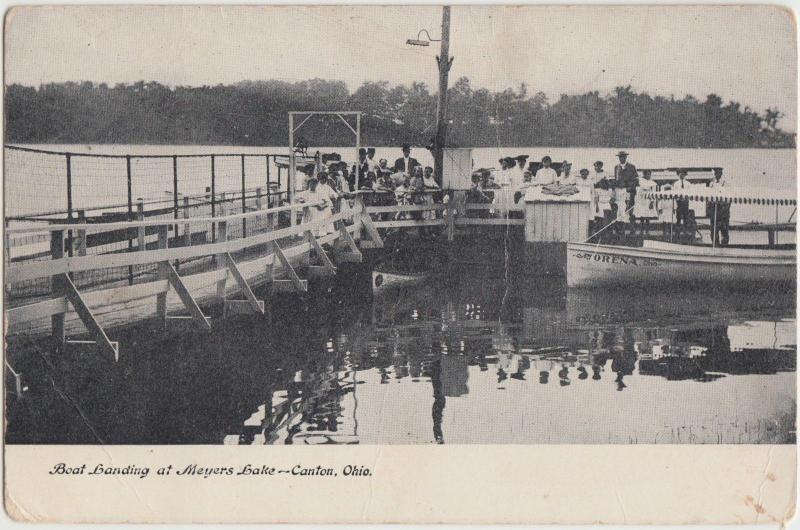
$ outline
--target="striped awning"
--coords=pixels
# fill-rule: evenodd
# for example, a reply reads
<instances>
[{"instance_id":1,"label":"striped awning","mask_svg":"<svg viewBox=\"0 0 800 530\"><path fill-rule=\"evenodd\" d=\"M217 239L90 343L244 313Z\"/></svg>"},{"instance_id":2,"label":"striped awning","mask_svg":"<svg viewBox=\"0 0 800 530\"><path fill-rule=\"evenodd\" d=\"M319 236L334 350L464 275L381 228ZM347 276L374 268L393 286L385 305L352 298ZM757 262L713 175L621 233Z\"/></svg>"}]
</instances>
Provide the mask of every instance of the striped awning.
<instances>
[{"instance_id":1,"label":"striped awning","mask_svg":"<svg viewBox=\"0 0 800 530\"><path fill-rule=\"evenodd\" d=\"M671 199L686 199L694 201L717 203L771 205L786 205L795 206L797 202L797 193L793 190L789 190L735 187L713 188L694 186L685 190L674 189L658 191L643 191L642 196L646 199L652 200Z\"/></svg>"}]
</instances>

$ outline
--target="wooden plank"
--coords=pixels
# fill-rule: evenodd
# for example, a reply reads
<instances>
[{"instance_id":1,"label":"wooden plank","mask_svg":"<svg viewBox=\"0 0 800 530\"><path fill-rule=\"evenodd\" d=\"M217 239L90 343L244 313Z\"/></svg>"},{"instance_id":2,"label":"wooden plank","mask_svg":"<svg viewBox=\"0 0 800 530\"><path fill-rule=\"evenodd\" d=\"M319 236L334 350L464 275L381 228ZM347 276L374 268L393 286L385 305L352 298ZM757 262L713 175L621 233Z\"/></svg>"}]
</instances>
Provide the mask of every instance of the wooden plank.
<instances>
[{"instance_id":1,"label":"wooden plank","mask_svg":"<svg viewBox=\"0 0 800 530\"><path fill-rule=\"evenodd\" d=\"M180 299L184 306L189 312L198 328L208 332L212 329L210 324L178 274L173 265L167 261L166 263L168 275L168 281Z\"/></svg>"},{"instance_id":2,"label":"wooden plank","mask_svg":"<svg viewBox=\"0 0 800 530\"><path fill-rule=\"evenodd\" d=\"M253 311L264 315L264 303L258 300L242 274L232 256L227 252L223 257L225 264L245 297L246 301L248 301Z\"/></svg>"},{"instance_id":3,"label":"wooden plank","mask_svg":"<svg viewBox=\"0 0 800 530\"><path fill-rule=\"evenodd\" d=\"M38 262L10 265L8 272L8 281L16 282L59 274L89 270L148 264L166 260L170 261L201 257L228 252L234 252L294 235L299 235L306 231L349 217L353 214L345 212L313 222L255 235L247 238L195 246L137 252L54 259L46 262Z\"/></svg>"},{"instance_id":4,"label":"wooden plank","mask_svg":"<svg viewBox=\"0 0 800 530\"><path fill-rule=\"evenodd\" d=\"M322 263L322 268L328 269L329 272L335 274L336 268L325 251L314 236L311 231L306 231L306 236L311 248Z\"/></svg>"},{"instance_id":5,"label":"wooden plank","mask_svg":"<svg viewBox=\"0 0 800 530\"><path fill-rule=\"evenodd\" d=\"M425 220L421 220L405 219L407 220L383 221L374 221L372 225L376 228L389 228L412 227L435 226L441 226L445 225L445 219Z\"/></svg>"},{"instance_id":6,"label":"wooden plank","mask_svg":"<svg viewBox=\"0 0 800 530\"><path fill-rule=\"evenodd\" d=\"M275 241L273 244L273 251L281 263L285 272L297 291L307 291L307 282L304 286L299 277L287 258L283 251Z\"/></svg>"},{"instance_id":7,"label":"wooden plank","mask_svg":"<svg viewBox=\"0 0 800 530\"><path fill-rule=\"evenodd\" d=\"M66 274L63 278L65 290L65 296L75 310L82 322L93 338L100 353L113 357L114 361L118 361L119 355L119 351L118 344L112 344L102 327L99 324L72 281Z\"/></svg>"},{"instance_id":8,"label":"wooden plank","mask_svg":"<svg viewBox=\"0 0 800 530\"><path fill-rule=\"evenodd\" d=\"M263 315L265 311L264 301L257 301L255 308L249 300L238 300L226 299L224 303L223 318L227 318L233 315L258 313Z\"/></svg>"},{"instance_id":9,"label":"wooden plank","mask_svg":"<svg viewBox=\"0 0 800 530\"><path fill-rule=\"evenodd\" d=\"M439 203L431 205L403 205L381 206L370 206L364 208L367 214L389 213L399 213L417 211L438 211L447 209L446 205Z\"/></svg>"},{"instance_id":10,"label":"wooden plank","mask_svg":"<svg viewBox=\"0 0 800 530\"><path fill-rule=\"evenodd\" d=\"M358 253L360 254L359 248L351 235L351 231L347 227L342 224L339 228L339 231L341 239L351 252ZM356 227L356 231L357 231L359 227Z\"/></svg>"},{"instance_id":11,"label":"wooden plank","mask_svg":"<svg viewBox=\"0 0 800 530\"><path fill-rule=\"evenodd\" d=\"M147 299L160 293L168 293L170 288L168 280L164 279L131 286L127 285L82 293L85 302L92 309L98 321L117 325L141 318L148 318L150 314L147 305L137 301ZM6 310L6 328L12 333L21 332L20 327L29 324L25 332L40 334L50 329L49 325L45 326L43 322L35 323L56 314L73 314L65 297L61 297ZM211 270L181 277L184 284L196 299L212 302L214 291L213 287L222 276L228 274L227 268L220 270ZM264 272L264 267L270 265L275 257L271 253L245 262L237 263L238 267L251 286L269 282ZM284 253L289 260L309 250L306 244L285 248ZM344 237L340 231L318 239L319 245L336 243ZM338 250L334 255L336 262L355 261L360 260L360 254L350 254L341 260ZM168 297L169 310L179 309L175 304L182 304L176 294ZM358 229L357 224L340 227L349 234ZM69 328L75 328L77 321L73 319Z\"/></svg>"},{"instance_id":12,"label":"wooden plank","mask_svg":"<svg viewBox=\"0 0 800 530\"><path fill-rule=\"evenodd\" d=\"M300 280L299 288L295 281L289 280L274 280L271 286L272 292L295 292L299 291L303 292L307 292L307 280Z\"/></svg>"},{"instance_id":13,"label":"wooden plank","mask_svg":"<svg viewBox=\"0 0 800 530\"><path fill-rule=\"evenodd\" d=\"M525 223L525 219L508 218L458 218L454 220L454 224L458 226L466 226L473 225L477 226L482 225L507 225L512 226L516 225L520 226L524 226Z\"/></svg>"},{"instance_id":14,"label":"wooden plank","mask_svg":"<svg viewBox=\"0 0 800 530\"><path fill-rule=\"evenodd\" d=\"M142 227L153 227L174 225L174 219L162 219L158 220L126 221L107 223L71 224L57 224L37 226L10 228L8 233L34 233L39 232L43 233L70 230L84 230L92 232L127 229ZM306 206L322 204L322 202L313 203L294 204L272 208L265 210L233 214L225 216L207 217L196 217L187 219L184 221L193 224L206 224L215 223L221 220L229 222L236 220L245 219L271 213L299 210Z\"/></svg>"},{"instance_id":15,"label":"wooden plank","mask_svg":"<svg viewBox=\"0 0 800 530\"><path fill-rule=\"evenodd\" d=\"M383 241L378 231L369 215L361 215L360 218L362 226L366 230L369 240L368 240L370 248L383 248ZM362 244L368 242L363 240ZM440 222L444 220L436 220Z\"/></svg>"}]
</instances>

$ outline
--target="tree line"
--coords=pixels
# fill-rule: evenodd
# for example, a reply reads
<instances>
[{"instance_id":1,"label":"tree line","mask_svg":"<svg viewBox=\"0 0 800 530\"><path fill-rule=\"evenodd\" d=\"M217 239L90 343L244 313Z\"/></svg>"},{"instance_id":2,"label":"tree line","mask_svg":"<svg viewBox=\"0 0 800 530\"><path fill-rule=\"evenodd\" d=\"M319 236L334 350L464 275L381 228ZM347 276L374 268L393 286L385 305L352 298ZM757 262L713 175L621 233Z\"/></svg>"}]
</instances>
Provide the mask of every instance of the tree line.
<instances>
[{"instance_id":1,"label":"tree line","mask_svg":"<svg viewBox=\"0 0 800 530\"><path fill-rule=\"evenodd\" d=\"M244 81L231 85L170 87L154 82L110 85L87 82L50 83L35 87L14 84L5 88L6 141L21 143L125 143L271 146L288 144L288 110L362 110L362 145L396 146L406 142L422 146L429 145L434 134L437 97L425 83L391 86L385 81L364 83L351 93L343 81L314 79L299 82L269 81ZM502 146L506 147L557 146L588 147L691 147L706 148L795 147L795 135L777 127L783 113L770 107L761 113L734 101L725 103L714 93L701 101L689 95L679 99L634 91L630 86L618 87L607 95L595 91L577 95L563 95L552 103L543 92L531 93L526 85L497 92L475 87L463 76L448 89L448 145L468 147ZM312 146L352 146L353 135L335 116L313 117L300 132Z\"/></svg>"}]
</instances>

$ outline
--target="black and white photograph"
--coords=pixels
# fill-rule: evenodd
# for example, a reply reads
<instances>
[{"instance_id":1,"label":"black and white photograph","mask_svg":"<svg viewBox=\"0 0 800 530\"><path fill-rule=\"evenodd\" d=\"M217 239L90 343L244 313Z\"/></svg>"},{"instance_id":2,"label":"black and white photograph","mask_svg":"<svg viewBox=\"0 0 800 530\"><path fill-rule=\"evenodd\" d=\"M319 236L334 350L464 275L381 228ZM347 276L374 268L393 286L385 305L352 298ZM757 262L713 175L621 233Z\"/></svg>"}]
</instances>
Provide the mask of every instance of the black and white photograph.
<instances>
[{"instance_id":1,"label":"black and white photograph","mask_svg":"<svg viewBox=\"0 0 800 530\"><path fill-rule=\"evenodd\" d=\"M794 12L780 6L522 6L482 5L175 6L22 6L7 11L4 38L4 438L6 446L160 446L479 445L578 446L796 445L797 36ZM766 522L756 495L747 509ZM318 470L287 466L287 476ZM345 474L370 473L355 464Z\"/></svg>"}]
</instances>

